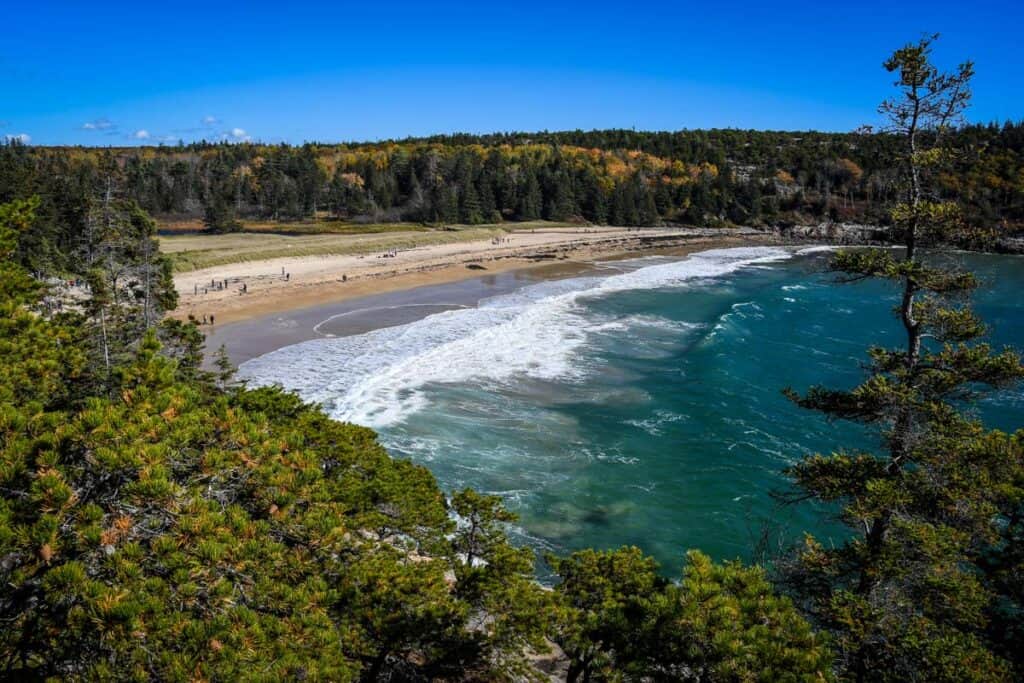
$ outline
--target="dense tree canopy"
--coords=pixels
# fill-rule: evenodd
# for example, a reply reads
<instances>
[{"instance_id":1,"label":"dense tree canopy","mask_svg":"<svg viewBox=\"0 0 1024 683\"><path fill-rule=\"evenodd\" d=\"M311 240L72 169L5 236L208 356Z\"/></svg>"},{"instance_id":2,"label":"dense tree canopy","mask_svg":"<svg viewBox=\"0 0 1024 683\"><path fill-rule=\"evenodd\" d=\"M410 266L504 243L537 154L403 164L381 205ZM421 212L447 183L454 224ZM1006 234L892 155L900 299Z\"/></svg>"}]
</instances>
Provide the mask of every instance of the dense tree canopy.
<instances>
[{"instance_id":1,"label":"dense tree canopy","mask_svg":"<svg viewBox=\"0 0 1024 683\"><path fill-rule=\"evenodd\" d=\"M717 565L699 551L689 552L681 583L674 584L660 576L656 563L637 548L624 548L612 551L580 551L567 558L548 558L561 580L555 590L562 604L556 637L570 659L567 680L718 681L727 682L758 681L830 681L831 652L825 636L815 633L787 598L776 596L762 569L744 567L738 563Z\"/></svg>"},{"instance_id":2,"label":"dense tree canopy","mask_svg":"<svg viewBox=\"0 0 1024 683\"><path fill-rule=\"evenodd\" d=\"M201 143L157 148L40 148L11 143L0 149L0 201L37 194L44 199L37 246L54 258L69 247L52 226L82 224L94 200L112 186L116 194L156 216L202 219L209 229L222 232L237 229L239 219L300 220L315 218L467 224L538 219L580 219L599 224L652 225L668 221L704 225L745 225L806 223L824 220L851 220L890 225L889 204L899 198L899 138L889 132L840 134L719 130L654 133L613 130L526 134L460 135L372 143L283 145ZM945 197L960 197L970 225L980 231L1015 231L1024 223L1024 124L964 126L950 132L962 154L944 170L936 185Z\"/></svg>"}]
</instances>

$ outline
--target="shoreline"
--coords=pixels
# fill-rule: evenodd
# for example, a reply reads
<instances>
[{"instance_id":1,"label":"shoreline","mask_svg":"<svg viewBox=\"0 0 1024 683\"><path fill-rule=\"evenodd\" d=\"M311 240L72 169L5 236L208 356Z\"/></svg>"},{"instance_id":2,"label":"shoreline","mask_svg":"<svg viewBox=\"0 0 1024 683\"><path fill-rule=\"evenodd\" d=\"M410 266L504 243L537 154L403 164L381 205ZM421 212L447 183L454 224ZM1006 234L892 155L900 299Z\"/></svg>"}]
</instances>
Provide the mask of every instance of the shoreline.
<instances>
[{"instance_id":1,"label":"shoreline","mask_svg":"<svg viewBox=\"0 0 1024 683\"><path fill-rule=\"evenodd\" d=\"M238 309L237 316L215 325L201 326L206 336L206 365L210 366L213 353L223 345L234 366L274 350L312 339L360 334L376 329L413 322L445 308L476 306L480 300L538 282L573 277L600 268L601 262L639 256L683 256L708 249L752 245L769 245L777 242L770 239L752 239L747 236L700 236L660 241L654 245L636 243L627 248L602 250L582 249L564 258L542 260L519 257L509 257L487 262L486 270L469 269L462 263L452 263L436 268L368 277L364 283L328 283L306 286L303 294L282 297L270 303Z\"/></svg>"},{"instance_id":2,"label":"shoreline","mask_svg":"<svg viewBox=\"0 0 1024 683\"><path fill-rule=\"evenodd\" d=\"M239 322L278 313L397 291L573 261L591 261L711 243L770 244L779 240L756 232L689 229L592 229L585 232L579 229L550 229L526 233L512 233L498 245L488 239L406 249L389 256L357 254L276 258L243 262L176 274L174 278L179 295L179 305L170 315L175 318L214 316L219 325Z\"/></svg>"}]
</instances>

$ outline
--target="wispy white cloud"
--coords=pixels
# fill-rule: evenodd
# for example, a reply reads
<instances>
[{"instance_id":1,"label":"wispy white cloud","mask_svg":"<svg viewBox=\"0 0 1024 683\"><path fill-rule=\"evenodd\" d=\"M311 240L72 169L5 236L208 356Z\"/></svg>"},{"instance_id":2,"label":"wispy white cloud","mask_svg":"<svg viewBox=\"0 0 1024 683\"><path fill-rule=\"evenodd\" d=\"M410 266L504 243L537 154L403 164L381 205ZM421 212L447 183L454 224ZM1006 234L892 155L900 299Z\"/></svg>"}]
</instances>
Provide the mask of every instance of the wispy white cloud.
<instances>
[{"instance_id":1,"label":"wispy white cloud","mask_svg":"<svg viewBox=\"0 0 1024 683\"><path fill-rule=\"evenodd\" d=\"M26 133L21 133L17 134L8 134L4 136L7 142L19 142L23 144L29 144L31 141L31 136Z\"/></svg>"},{"instance_id":2,"label":"wispy white cloud","mask_svg":"<svg viewBox=\"0 0 1024 683\"><path fill-rule=\"evenodd\" d=\"M178 128L171 129L169 135L162 135L144 130L137 131L129 137L139 140L149 140L153 142L175 143L182 139L198 139L198 135L204 139L212 141L217 140L232 142L248 142L253 140L246 130L240 127L222 128L218 125L223 123L220 119L211 115L200 118L200 126L196 127Z\"/></svg>"},{"instance_id":3,"label":"wispy white cloud","mask_svg":"<svg viewBox=\"0 0 1024 683\"><path fill-rule=\"evenodd\" d=\"M84 123L81 127L83 130L102 131L110 130L116 128L115 124L107 118L100 118L95 120Z\"/></svg>"},{"instance_id":4,"label":"wispy white cloud","mask_svg":"<svg viewBox=\"0 0 1024 683\"><path fill-rule=\"evenodd\" d=\"M250 141L251 137L245 130L239 127L235 127L221 134L222 139L240 142Z\"/></svg>"},{"instance_id":5,"label":"wispy white cloud","mask_svg":"<svg viewBox=\"0 0 1024 683\"><path fill-rule=\"evenodd\" d=\"M195 127L189 127L172 129L172 132L179 134L193 135L196 134L210 135L211 139L217 136L216 128L222 123L221 119L213 115L206 115L199 120L199 125ZM221 133L222 137L227 133Z\"/></svg>"}]
</instances>

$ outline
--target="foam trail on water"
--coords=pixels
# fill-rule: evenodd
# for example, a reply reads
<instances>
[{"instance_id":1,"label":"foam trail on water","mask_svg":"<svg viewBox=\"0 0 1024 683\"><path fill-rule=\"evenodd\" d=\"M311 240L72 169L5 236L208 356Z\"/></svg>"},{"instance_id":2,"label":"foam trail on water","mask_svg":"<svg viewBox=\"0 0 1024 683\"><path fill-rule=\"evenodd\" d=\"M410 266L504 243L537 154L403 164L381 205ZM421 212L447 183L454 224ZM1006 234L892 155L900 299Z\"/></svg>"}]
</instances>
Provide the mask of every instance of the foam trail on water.
<instances>
[{"instance_id":1,"label":"foam trail on water","mask_svg":"<svg viewBox=\"0 0 1024 683\"><path fill-rule=\"evenodd\" d=\"M834 245L818 245L816 246L806 247L799 250L795 253L799 256L814 254L818 253L835 251L841 248L841 247Z\"/></svg>"},{"instance_id":2,"label":"foam trail on water","mask_svg":"<svg viewBox=\"0 0 1024 683\"><path fill-rule=\"evenodd\" d=\"M313 326L313 330L318 333L323 334L322 327L338 319L355 316L376 311L395 310L407 308L436 308L440 307L463 308L469 308L462 304L452 304L441 302L435 303L412 303L389 306L360 308L332 315Z\"/></svg>"},{"instance_id":3,"label":"foam trail on water","mask_svg":"<svg viewBox=\"0 0 1024 683\"><path fill-rule=\"evenodd\" d=\"M241 364L239 374L255 385L278 384L324 406L331 417L379 428L395 424L425 405L424 387L434 384L469 384L496 388L520 378L572 381L585 375L585 364L579 362L578 352L592 334L607 328L608 322L587 319L585 300L625 291L679 287L729 274L745 267L790 259L790 251L773 247L748 247L698 252L682 260L637 267L627 272L540 283L484 301L477 307L440 312L415 322L347 337L318 339L286 347ZM626 319L623 324L651 324L647 321Z\"/></svg>"}]
</instances>

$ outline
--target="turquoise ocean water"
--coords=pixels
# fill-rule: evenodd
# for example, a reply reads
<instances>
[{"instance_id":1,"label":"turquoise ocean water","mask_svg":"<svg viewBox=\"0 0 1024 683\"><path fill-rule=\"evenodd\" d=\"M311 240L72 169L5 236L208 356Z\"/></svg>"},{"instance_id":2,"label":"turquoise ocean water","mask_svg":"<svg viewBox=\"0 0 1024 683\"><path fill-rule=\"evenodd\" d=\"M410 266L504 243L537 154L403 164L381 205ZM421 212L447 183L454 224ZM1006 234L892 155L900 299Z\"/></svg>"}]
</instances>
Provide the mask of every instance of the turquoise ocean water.
<instances>
[{"instance_id":1,"label":"turquoise ocean water","mask_svg":"<svg viewBox=\"0 0 1024 683\"><path fill-rule=\"evenodd\" d=\"M674 575L687 548L699 547L718 559L750 558L765 529L785 539L807 528L827 538L839 532L821 508L778 506L769 493L787 486L782 470L806 453L842 447L875 447L875 437L854 425L828 422L789 403L779 392L788 385L801 389L815 383L849 388L859 379L868 343L900 343L900 329L889 313L897 301L895 288L875 282L839 286L823 270L828 257L824 250L754 247L711 251L684 257L656 257L601 264L583 276L531 284L483 301L476 307L444 309L413 322L352 336L318 339L286 347L245 363L239 372L255 383L278 383L323 406L332 416L374 427L393 454L427 465L447 491L467 486L502 496L521 517L514 536L535 548L562 553L585 547L641 546ZM978 309L992 326L991 342L1024 347L1024 258L958 254L952 257L978 272L986 282L976 299ZM1024 392L1015 389L988 397L973 406L990 425L1006 429L1024 428Z\"/></svg>"}]
</instances>

